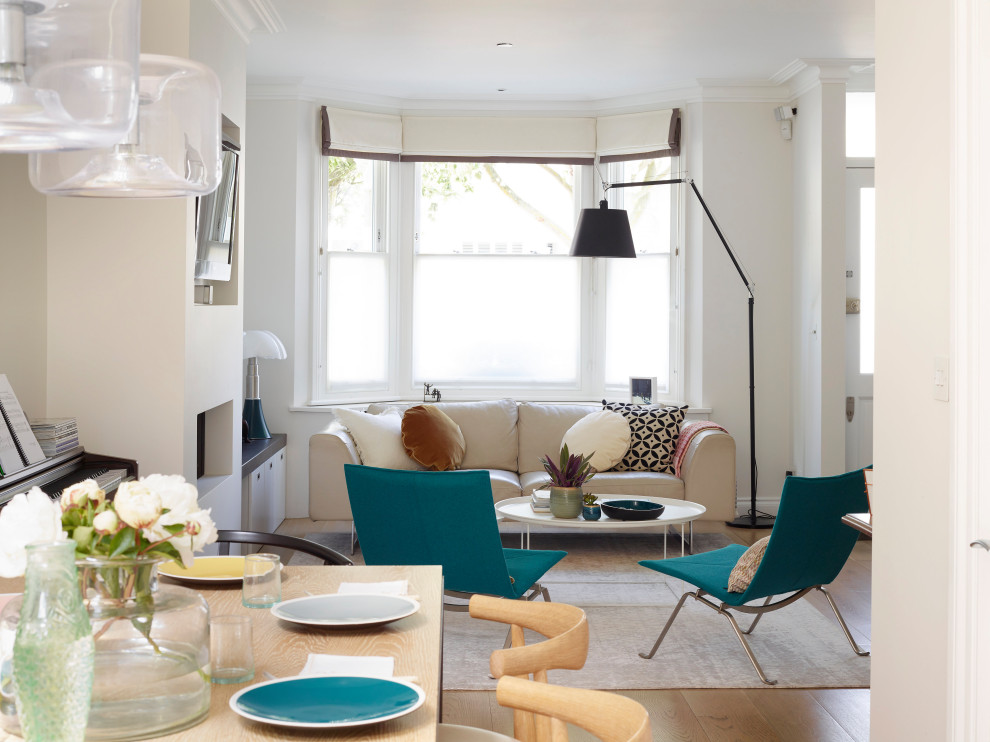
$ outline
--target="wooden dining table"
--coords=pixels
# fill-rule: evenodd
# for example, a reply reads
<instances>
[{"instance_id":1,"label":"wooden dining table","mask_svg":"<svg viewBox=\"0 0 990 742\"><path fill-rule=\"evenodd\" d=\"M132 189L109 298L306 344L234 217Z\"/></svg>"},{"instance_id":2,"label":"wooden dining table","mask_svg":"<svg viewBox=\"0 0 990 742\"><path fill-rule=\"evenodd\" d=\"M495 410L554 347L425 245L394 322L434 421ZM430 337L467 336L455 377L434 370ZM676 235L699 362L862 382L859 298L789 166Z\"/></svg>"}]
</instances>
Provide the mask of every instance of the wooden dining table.
<instances>
[{"instance_id":1,"label":"wooden dining table","mask_svg":"<svg viewBox=\"0 0 990 742\"><path fill-rule=\"evenodd\" d=\"M337 629L296 625L277 619L269 610L243 608L239 585L197 590L208 600L211 616L235 614L252 616L255 678L242 684L212 685L210 712L204 721L181 732L154 738L166 742L202 742L206 740L274 742L315 739L408 742L435 742L440 707L442 628L442 575L440 566L287 566L282 573L282 600L316 594L336 592L341 582L374 582L408 579L409 593L417 595L421 608L415 614L379 627ZM305 729L281 727L247 720L230 709L229 700L233 694L251 684L266 681L266 672L276 677L297 676L310 654L386 656L395 657L394 676L412 676L427 696L423 706L404 716L371 725L334 729ZM0 580L0 592L19 592L22 580ZM0 731L0 742L19 742L21 738Z\"/></svg>"}]
</instances>

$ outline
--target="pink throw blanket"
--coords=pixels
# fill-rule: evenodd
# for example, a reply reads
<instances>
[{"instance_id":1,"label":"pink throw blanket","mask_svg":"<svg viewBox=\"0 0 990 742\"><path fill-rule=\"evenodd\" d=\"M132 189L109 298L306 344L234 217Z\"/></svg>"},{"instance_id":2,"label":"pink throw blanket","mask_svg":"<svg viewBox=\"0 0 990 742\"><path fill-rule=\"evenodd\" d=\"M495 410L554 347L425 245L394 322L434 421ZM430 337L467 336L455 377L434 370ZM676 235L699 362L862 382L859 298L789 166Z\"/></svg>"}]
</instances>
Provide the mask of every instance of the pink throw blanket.
<instances>
[{"instance_id":1,"label":"pink throw blanket","mask_svg":"<svg viewBox=\"0 0 990 742\"><path fill-rule=\"evenodd\" d=\"M723 427L716 423L708 421L694 421L683 426L681 430L678 438L673 456L674 475L679 478L681 477L681 467L693 437L704 430L716 429L727 433L728 431Z\"/></svg>"}]
</instances>

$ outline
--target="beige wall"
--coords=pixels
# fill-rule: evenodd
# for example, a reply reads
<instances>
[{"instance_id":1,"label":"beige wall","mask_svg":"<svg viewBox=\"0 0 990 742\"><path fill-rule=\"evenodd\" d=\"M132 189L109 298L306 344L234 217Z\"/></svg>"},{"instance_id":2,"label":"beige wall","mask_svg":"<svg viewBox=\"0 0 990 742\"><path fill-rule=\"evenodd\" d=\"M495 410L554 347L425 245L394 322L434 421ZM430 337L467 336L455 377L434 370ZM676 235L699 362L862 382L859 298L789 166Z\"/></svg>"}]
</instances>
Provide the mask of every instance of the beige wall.
<instances>
[{"instance_id":1,"label":"beige wall","mask_svg":"<svg viewBox=\"0 0 990 742\"><path fill-rule=\"evenodd\" d=\"M933 400L932 375L935 355L950 356L950 170L953 143L951 139L952 4L929 3L922 0L877 0L877 133L876 183L877 205L877 294L874 451L877 474L873 507L876 524L873 555L871 740L946 740L949 672L948 660L950 556L950 459L952 451L949 404Z\"/></svg>"},{"instance_id":2,"label":"beige wall","mask_svg":"<svg viewBox=\"0 0 990 742\"><path fill-rule=\"evenodd\" d=\"M46 341L47 313L46 201L45 197L30 187L27 174L27 154L0 154L0 275L0 373L6 374L28 417L48 417L45 391L47 362Z\"/></svg>"}]
</instances>

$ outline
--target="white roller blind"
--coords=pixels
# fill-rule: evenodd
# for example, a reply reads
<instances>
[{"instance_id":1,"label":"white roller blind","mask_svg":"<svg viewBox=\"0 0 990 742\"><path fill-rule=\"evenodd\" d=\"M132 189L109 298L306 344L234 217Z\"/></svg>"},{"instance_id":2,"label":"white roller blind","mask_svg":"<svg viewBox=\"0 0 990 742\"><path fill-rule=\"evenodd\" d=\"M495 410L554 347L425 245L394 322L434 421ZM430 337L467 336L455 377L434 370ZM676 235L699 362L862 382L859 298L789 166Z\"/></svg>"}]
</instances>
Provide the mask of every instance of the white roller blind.
<instances>
[{"instance_id":1,"label":"white roller blind","mask_svg":"<svg viewBox=\"0 0 990 742\"><path fill-rule=\"evenodd\" d=\"M678 108L640 113L605 116L597 118L597 153L602 163L634 159L643 159L666 156L673 156L679 154L679 141L680 129Z\"/></svg>"},{"instance_id":2,"label":"white roller blind","mask_svg":"<svg viewBox=\"0 0 990 742\"><path fill-rule=\"evenodd\" d=\"M402 116L402 160L416 161L529 162L557 162L571 164L591 164L594 160L596 136L596 120L591 118L545 117L450 117Z\"/></svg>"},{"instance_id":3,"label":"white roller blind","mask_svg":"<svg viewBox=\"0 0 990 742\"><path fill-rule=\"evenodd\" d=\"M397 161L402 150L403 126L400 116L329 108L324 106L321 110L322 118L322 155L327 156L358 157Z\"/></svg>"}]
</instances>

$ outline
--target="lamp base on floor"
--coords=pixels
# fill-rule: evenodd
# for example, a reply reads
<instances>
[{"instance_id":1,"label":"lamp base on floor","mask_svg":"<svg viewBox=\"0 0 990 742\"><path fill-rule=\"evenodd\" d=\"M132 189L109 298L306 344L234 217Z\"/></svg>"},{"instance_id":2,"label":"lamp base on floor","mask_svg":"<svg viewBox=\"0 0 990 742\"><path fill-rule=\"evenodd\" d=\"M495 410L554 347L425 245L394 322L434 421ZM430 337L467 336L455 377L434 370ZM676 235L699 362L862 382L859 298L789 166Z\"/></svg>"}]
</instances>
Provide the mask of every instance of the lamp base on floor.
<instances>
[{"instance_id":1,"label":"lamp base on floor","mask_svg":"<svg viewBox=\"0 0 990 742\"><path fill-rule=\"evenodd\" d=\"M774 524L775 518L767 516L759 516L745 515L739 517L732 521L725 521L726 526L750 529L772 528Z\"/></svg>"},{"instance_id":2,"label":"lamp base on floor","mask_svg":"<svg viewBox=\"0 0 990 742\"><path fill-rule=\"evenodd\" d=\"M262 407L260 399L245 399L243 411L243 420L247 423L248 429L248 438L252 440L259 439L265 439L272 438L263 414Z\"/></svg>"}]
</instances>

